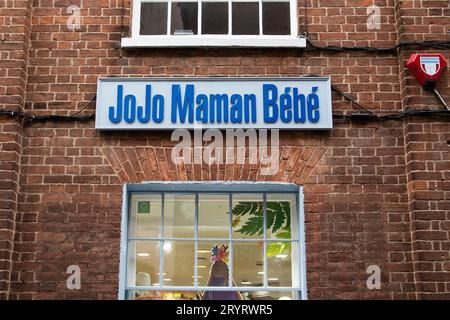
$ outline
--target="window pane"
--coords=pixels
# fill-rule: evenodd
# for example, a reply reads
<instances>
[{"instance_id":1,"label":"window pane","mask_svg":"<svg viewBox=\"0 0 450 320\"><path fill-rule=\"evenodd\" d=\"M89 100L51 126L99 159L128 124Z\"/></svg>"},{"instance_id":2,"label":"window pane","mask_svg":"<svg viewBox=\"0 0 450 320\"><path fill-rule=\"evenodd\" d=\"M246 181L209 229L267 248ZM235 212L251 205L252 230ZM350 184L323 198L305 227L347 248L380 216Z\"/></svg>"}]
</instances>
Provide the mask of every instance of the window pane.
<instances>
[{"instance_id":1,"label":"window pane","mask_svg":"<svg viewBox=\"0 0 450 320\"><path fill-rule=\"evenodd\" d=\"M150 237L160 237L161 231L161 208L162 198L160 194L150 195L143 195L133 194L131 198L131 214L129 224L129 238Z\"/></svg>"},{"instance_id":2,"label":"window pane","mask_svg":"<svg viewBox=\"0 0 450 320\"><path fill-rule=\"evenodd\" d=\"M192 286L194 271L194 263L195 241L164 241L163 249L164 253L164 275L163 273L164 280L163 282L164 286Z\"/></svg>"},{"instance_id":3,"label":"window pane","mask_svg":"<svg viewBox=\"0 0 450 320\"><path fill-rule=\"evenodd\" d=\"M224 263L219 263L216 267L212 267L213 263L211 259L212 248L215 246L219 246L224 245L228 247L228 253L229 251L229 242L219 241L198 241L198 249L197 253L198 257L197 261L198 265L197 267L198 277L198 286L228 286L228 261L225 260ZM218 266L220 264L223 266Z\"/></svg>"},{"instance_id":4,"label":"window pane","mask_svg":"<svg viewBox=\"0 0 450 320\"><path fill-rule=\"evenodd\" d=\"M152 3L141 3L140 35L163 35L167 34L167 18L168 4L163 2L156 2Z\"/></svg>"},{"instance_id":5,"label":"window pane","mask_svg":"<svg viewBox=\"0 0 450 320\"><path fill-rule=\"evenodd\" d=\"M160 241L130 241L128 248L128 284L130 286L151 286L159 283L160 251Z\"/></svg>"},{"instance_id":6,"label":"window pane","mask_svg":"<svg viewBox=\"0 0 450 320\"><path fill-rule=\"evenodd\" d=\"M262 239L264 231L263 222L263 198L262 194L233 194L233 223L233 239Z\"/></svg>"},{"instance_id":7,"label":"window pane","mask_svg":"<svg viewBox=\"0 0 450 320\"><path fill-rule=\"evenodd\" d=\"M197 34L198 24L198 3L187 3L175 2L172 3L171 24L171 34L178 35L190 35Z\"/></svg>"},{"instance_id":8,"label":"window pane","mask_svg":"<svg viewBox=\"0 0 450 320\"><path fill-rule=\"evenodd\" d=\"M202 34L228 34L228 3L224 2L202 2Z\"/></svg>"},{"instance_id":9,"label":"window pane","mask_svg":"<svg viewBox=\"0 0 450 320\"><path fill-rule=\"evenodd\" d=\"M290 35L290 2L263 2L263 35Z\"/></svg>"},{"instance_id":10,"label":"window pane","mask_svg":"<svg viewBox=\"0 0 450 320\"><path fill-rule=\"evenodd\" d=\"M198 233L200 238L214 238L229 239L229 200L228 195L199 195L199 209Z\"/></svg>"},{"instance_id":11,"label":"window pane","mask_svg":"<svg viewBox=\"0 0 450 320\"><path fill-rule=\"evenodd\" d=\"M232 28L232 35L259 35L259 2L248 2L250 3L242 2L237 2L232 4L232 15L233 19Z\"/></svg>"},{"instance_id":12,"label":"window pane","mask_svg":"<svg viewBox=\"0 0 450 320\"><path fill-rule=\"evenodd\" d=\"M297 247L295 241L294 243L288 242L279 242L268 242L267 245L268 273L268 285L272 287L288 287L292 286L293 270L298 270L292 266L292 257L291 253L293 249Z\"/></svg>"},{"instance_id":13,"label":"window pane","mask_svg":"<svg viewBox=\"0 0 450 320\"><path fill-rule=\"evenodd\" d=\"M195 234L195 195L171 194L165 194L164 199L164 238L193 238Z\"/></svg>"},{"instance_id":14,"label":"window pane","mask_svg":"<svg viewBox=\"0 0 450 320\"><path fill-rule=\"evenodd\" d=\"M298 221L296 199L296 194L267 194L267 239L282 239L287 240L291 239L298 240Z\"/></svg>"},{"instance_id":15,"label":"window pane","mask_svg":"<svg viewBox=\"0 0 450 320\"><path fill-rule=\"evenodd\" d=\"M233 242L233 281L235 282L234 286L253 287L258 287L263 286L264 274L263 272L264 268L264 246L262 241L258 242L237 242Z\"/></svg>"}]
</instances>

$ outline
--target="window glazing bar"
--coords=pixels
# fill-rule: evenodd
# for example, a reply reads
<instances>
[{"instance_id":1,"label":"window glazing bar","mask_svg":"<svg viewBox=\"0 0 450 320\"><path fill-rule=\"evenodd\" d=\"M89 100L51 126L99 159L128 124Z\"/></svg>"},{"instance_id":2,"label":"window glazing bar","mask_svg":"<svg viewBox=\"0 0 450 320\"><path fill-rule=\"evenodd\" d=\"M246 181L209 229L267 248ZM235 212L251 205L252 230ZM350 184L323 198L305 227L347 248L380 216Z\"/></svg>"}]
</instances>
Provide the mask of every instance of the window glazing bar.
<instances>
[{"instance_id":1,"label":"window glazing bar","mask_svg":"<svg viewBox=\"0 0 450 320\"><path fill-rule=\"evenodd\" d=\"M230 240L229 245L229 282L228 286L231 287L233 286L233 240L232 242L233 236L232 237L233 231L233 225L232 204L232 195L230 192L229 197L229 229L231 242Z\"/></svg>"},{"instance_id":2,"label":"window glazing bar","mask_svg":"<svg viewBox=\"0 0 450 320\"><path fill-rule=\"evenodd\" d=\"M160 250L160 265L159 270L160 268L159 277L159 284L162 285L164 280L164 249L163 251L164 243L164 219L165 197L165 193L161 194L161 229Z\"/></svg>"},{"instance_id":3,"label":"window glazing bar","mask_svg":"<svg viewBox=\"0 0 450 320\"><path fill-rule=\"evenodd\" d=\"M194 204L195 209L194 224L195 224L194 231L195 243L195 247L194 260L195 258L194 265L194 287L197 288L198 286L198 223L199 219L198 221L199 206L198 208L199 200L199 196L197 192L195 195L195 206Z\"/></svg>"},{"instance_id":4,"label":"window glazing bar","mask_svg":"<svg viewBox=\"0 0 450 320\"><path fill-rule=\"evenodd\" d=\"M263 264L264 274L264 278L263 282L265 287L269 286L268 285L268 269L267 248L267 195L265 192L263 195L263 229L264 249Z\"/></svg>"},{"instance_id":5,"label":"window glazing bar","mask_svg":"<svg viewBox=\"0 0 450 320\"><path fill-rule=\"evenodd\" d=\"M126 290L129 291L189 291L205 290L218 291L230 291L230 287L218 287L210 286L212 287L202 286L195 287L193 286L152 286L148 287L148 286L142 287L127 287ZM232 288L241 291L261 291L282 292L291 291L289 292L300 291L301 293L301 288L293 287L234 287Z\"/></svg>"}]
</instances>

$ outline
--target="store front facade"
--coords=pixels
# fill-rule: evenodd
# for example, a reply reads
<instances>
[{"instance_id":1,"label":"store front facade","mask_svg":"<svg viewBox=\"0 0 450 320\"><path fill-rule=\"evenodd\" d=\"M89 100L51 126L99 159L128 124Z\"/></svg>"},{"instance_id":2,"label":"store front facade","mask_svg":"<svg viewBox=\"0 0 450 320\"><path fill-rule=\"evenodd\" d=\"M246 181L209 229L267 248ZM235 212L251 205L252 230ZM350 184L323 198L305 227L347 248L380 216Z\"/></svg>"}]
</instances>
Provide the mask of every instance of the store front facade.
<instances>
[{"instance_id":1,"label":"store front facade","mask_svg":"<svg viewBox=\"0 0 450 320\"><path fill-rule=\"evenodd\" d=\"M432 93L422 89L406 68L406 60L415 52L441 53L449 60L450 12L448 1L251 1L123 1L35 1L14 0L1 7L0 80L0 110L0 130L0 299L435 299L450 298L450 124L448 114ZM388 48L405 41L419 41L415 46L400 46L394 50L350 51L345 46ZM446 71L436 86L447 101L450 94L450 77ZM427 114L404 115L405 110L432 110ZM432 46L421 41L448 41ZM377 117L395 113L391 118Z\"/></svg>"}]
</instances>

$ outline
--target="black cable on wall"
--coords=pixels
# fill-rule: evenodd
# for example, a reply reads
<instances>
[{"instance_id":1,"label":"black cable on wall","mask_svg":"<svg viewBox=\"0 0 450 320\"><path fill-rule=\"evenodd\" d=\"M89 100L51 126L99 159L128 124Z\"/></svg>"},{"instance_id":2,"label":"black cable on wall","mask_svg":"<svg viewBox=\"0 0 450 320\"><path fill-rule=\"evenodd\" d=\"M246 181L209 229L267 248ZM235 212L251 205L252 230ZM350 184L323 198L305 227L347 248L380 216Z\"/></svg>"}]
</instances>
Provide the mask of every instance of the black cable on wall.
<instances>
[{"instance_id":1,"label":"black cable on wall","mask_svg":"<svg viewBox=\"0 0 450 320\"><path fill-rule=\"evenodd\" d=\"M306 49L308 51L319 51L335 53L346 52L353 52L376 53L384 53L395 54L397 50L402 48L409 49L429 49L446 50L450 50L450 41L423 41L419 42L415 41L409 41L401 42L396 45L392 47L381 48L371 47L354 47L332 46L319 46L314 44L312 40L306 38L308 45Z\"/></svg>"},{"instance_id":2,"label":"black cable on wall","mask_svg":"<svg viewBox=\"0 0 450 320\"><path fill-rule=\"evenodd\" d=\"M378 115L363 106L351 97L332 84L332 90L357 107L363 112L355 113L333 113L333 119L339 120L362 121L377 121L400 120L410 116L420 116L424 117L431 116L436 116L436 115L450 119L450 110L407 110L400 112L389 114ZM96 96L93 97L83 108L71 115L66 116L64 115L34 115L30 113L10 110L0 110L0 115L7 116L13 118L23 119L29 123L37 122L60 121L64 122L71 121L87 121L95 119L95 114L78 115L96 100Z\"/></svg>"}]
</instances>

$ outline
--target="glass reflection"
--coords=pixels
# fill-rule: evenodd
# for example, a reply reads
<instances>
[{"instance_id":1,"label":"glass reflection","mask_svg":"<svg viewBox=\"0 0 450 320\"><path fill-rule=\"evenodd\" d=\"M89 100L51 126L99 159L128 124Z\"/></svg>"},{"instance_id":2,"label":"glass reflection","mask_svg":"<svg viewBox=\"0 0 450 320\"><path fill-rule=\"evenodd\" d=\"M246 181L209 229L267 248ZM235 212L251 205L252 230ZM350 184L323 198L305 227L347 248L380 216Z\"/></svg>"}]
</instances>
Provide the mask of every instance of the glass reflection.
<instances>
[{"instance_id":1,"label":"glass reflection","mask_svg":"<svg viewBox=\"0 0 450 320\"><path fill-rule=\"evenodd\" d=\"M164 199L164 238L193 238L195 234L195 195L183 194L165 194Z\"/></svg>"},{"instance_id":2,"label":"glass reflection","mask_svg":"<svg viewBox=\"0 0 450 320\"><path fill-rule=\"evenodd\" d=\"M140 35L167 35L167 18L168 4L165 2L155 2L153 3L142 3L141 6L140 29Z\"/></svg>"},{"instance_id":3,"label":"glass reflection","mask_svg":"<svg viewBox=\"0 0 450 320\"><path fill-rule=\"evenodd\" d=\"M164 263L163 284L166 286L192 286L192 282L194 274L194 266L195 258L194 254L195 250L195 241L164 241L163 247L164 255Z\"/></svg>"},{"instance_id":4,"label":"glass reflection","mask_svg":"<svg viewBox=\"0 0 450 320\"><path fill-rule=\"evenodd\" d=\"M171 17L171 34L176 35L192 35L197 34L198 24L198 4L189 2L184 3L182 2L173 2L171 9L172 10Z\"/></svg>"},{"instance_id":5,"label":"glass reflection","mask_svg":"<svg viewBox=\"0 0 450 320\"><path fill-rule=\"evenodd\" d=\"M148 287L159 283L160 253L160 241L130 241L128 248L128 286L139 286Z\"/></svg>"},{"instance_id":6,"label":"glass reflection","mask_svg":"<svg viewBox=\"0 0 450 320\"><path fill-rule=\"evenodd\" d=\"M199 205L198 212L199 210L198 224L198 234L200 238L212 238L229 239L230 236L229 195L221 195L199 195Z\"/></svg>"},{"instance_id":7,"label":"glass reflection","mask_svg":"<svg viewBox=\"0 0 450 320\"><path fill-rule=\"evenodd\" d=\"M152 237L160 237L161 233L161 216L162 194L156 194L150 195L148 194L134 194L131 198L131 214L129 224L129 238Z\"/></svg>"},{"instance_id":8,"label":"glass reflection","mask_svg":"<svg viewBox=\"0 0 450 320\"><path fill-rule=\"evenodd\" d=\"M267 252L268 274L268 286L273 287L288 287L292 286L292 257L291 253L292 249L292 245L291 242L283 242L268 242L267 244L268 248ZM276 250L270 250L271 247L276 247Z\"/></svg>"},{"instance_id":9,"label":"glass reflection","mask_svg":"<svg viewBox=\"0 0 450 320\"><path fill-rule=\"evenodd\" d=\"M263 14L263 35L288 35L291 33L290 26L290 2L265 2L265 0L262 4Z\"/></svg>"},{"instance_id":10,"label":"glass reflection","mask_svg":"<svg viewBox=\"0 0 450 320\"><path fill-rule=\"evenodd\" d=\"M228 34L228 2L202 2L202 34Z\"/></svg>"},{"instance_id":11,"label":"glass reflection","mask_svg":"<svg viewBox=\"0 0 450 320\"><path fill-rule=\"evenodd\" d=\"M233 280L235 281L234 285L242 287L258 287L263 286L264 280L264 275L257 271L264 271L264 245L262 241L254 242L243 242L235 241L233 244Z\"/></svg>"}]
</instances>

